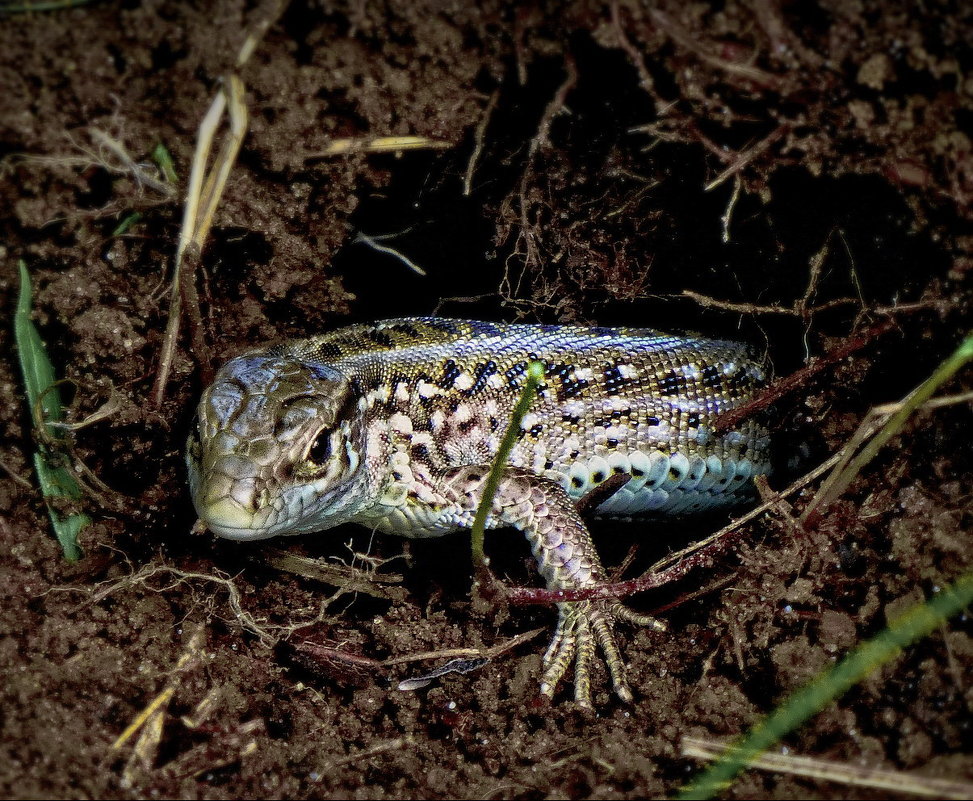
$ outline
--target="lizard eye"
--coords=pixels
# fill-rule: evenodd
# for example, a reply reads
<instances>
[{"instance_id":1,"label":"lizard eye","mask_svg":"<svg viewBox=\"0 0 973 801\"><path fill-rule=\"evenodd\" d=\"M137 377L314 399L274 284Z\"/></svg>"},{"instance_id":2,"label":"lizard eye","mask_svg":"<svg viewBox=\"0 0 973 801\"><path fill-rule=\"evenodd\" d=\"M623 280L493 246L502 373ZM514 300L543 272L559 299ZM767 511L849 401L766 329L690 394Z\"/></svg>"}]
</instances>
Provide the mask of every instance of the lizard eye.
<instances>
[{"instance_id":1,"label":"lizard eye","mask_svg":"<svg viewBox=\"0 0 973 801\"><path fill-rule=\"evenodd\" d=\"M187 445L188 456L194 464L198 464L201 456L201 436L199 428L199 419L194 419L190 432Z\"/></svg>"},{"instance_id":2,"label":"lizard eye","mask_svg":"<svg viewBox=\"0 0 973 801\"><path fill-rule=\"evenodd\" d=\"M318 466L324 465L331 456L331 431L327 429L323 429L317 436L309 449L307 457L308 461Z\"/></svg>"}]
</instances>

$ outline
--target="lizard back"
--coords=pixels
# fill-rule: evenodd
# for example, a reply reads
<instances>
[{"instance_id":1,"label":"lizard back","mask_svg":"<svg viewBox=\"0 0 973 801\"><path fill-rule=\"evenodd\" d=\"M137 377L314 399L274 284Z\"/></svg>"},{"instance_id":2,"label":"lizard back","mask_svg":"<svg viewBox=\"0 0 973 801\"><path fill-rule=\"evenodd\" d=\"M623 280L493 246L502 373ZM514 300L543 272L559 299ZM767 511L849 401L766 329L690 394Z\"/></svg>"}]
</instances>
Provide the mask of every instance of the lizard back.
<instances>
[{"instance_id":1,"label":"lizard back","mask_svg":"<svg viewBox=\"0 0 973 801\"><path fill-rule=\"evenodd\" d=\"M408 456L398 463L424 473L465 465L489 463L496 453L531 360L545 365L545 378L522 425L508 463L559 482L573 499L582 497L616 472L630 474L631 480L598 507L597 514L619 516L691 512L739 502L747 494L752 476L769 470L769 437L758 419L719 435L712 433L713 418L747 400L765 381L764 367L737 342L667 335L647 329L491 323L433 318L402 318L346 328L320 337L283 344L270 352L328 365L348 376L358 403L351 414L359 415L366 432L366 459L384 459L393 452ZM419 535L434 532L411 531L408 518L391 527L400 533Z\"/></svg>"}]
</instances>

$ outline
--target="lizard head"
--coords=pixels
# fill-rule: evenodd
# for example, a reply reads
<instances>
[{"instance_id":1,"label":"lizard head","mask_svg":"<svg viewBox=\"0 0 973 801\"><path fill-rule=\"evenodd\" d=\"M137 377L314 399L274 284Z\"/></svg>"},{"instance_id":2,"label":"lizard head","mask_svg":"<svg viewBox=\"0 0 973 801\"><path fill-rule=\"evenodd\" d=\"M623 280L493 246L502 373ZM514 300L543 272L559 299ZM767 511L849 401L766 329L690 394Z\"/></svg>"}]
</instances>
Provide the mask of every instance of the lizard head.
<instances>
[{"instance_id":1,"label":"lizard head","mask_svg":"<svg viewBox=\"0 0 973 801\"><path fill-rule=\"evenodd\" d=\"M346 521L355 510L356 486L367 479L364 464L364 439L357 406L358 399L345 375L327 365L265 351L245 354L223 365L201 399L187 447L187 462L192 500L201 519L215 535L240 540L262 539L280 534L296 534L325 529Z\"/></svg>"}]
</instances>

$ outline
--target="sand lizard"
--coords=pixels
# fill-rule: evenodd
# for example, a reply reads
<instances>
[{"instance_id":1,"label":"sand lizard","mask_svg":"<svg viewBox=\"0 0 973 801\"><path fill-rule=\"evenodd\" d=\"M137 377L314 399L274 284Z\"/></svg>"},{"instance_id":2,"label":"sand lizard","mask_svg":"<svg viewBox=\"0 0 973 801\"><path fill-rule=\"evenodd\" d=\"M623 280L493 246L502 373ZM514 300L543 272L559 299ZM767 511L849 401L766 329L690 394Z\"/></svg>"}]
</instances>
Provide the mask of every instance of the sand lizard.
<instances>
[{"instance_id":1,"label":"sand lizard","mask_svg":"<svg viewBox=\"0 0 973 801\"><path fill-rule=\"evenodd\" d=\"M574 502L618 472L632 477L596 509L598 516L668 515L733 504L747 497L753 475L769 472L768 431L759 419L749 419L733 430L715 435L711 428L715 416L746 401L765 382L764 369L741 343L669 335L646 329L504 324L431 318L404 318L350 327L245 353L224 365L202 397L187 456L193 501L200 517L216 535L241 540L313 532L352 522L409 537L433 537L471 525L487 474L532 360L542 360L546 374L513 448L487 526L517 526L527 538L550 588L586 588L604 580L604 571ZM616 694L627 701L632 697L612 628L617 617L646 622L616 601L560 603L557 629L545 656L541 690L550 695L573 661L576 702L591 706L590 672L597 645L601 647Z\"/></svg>"}]
</instances>

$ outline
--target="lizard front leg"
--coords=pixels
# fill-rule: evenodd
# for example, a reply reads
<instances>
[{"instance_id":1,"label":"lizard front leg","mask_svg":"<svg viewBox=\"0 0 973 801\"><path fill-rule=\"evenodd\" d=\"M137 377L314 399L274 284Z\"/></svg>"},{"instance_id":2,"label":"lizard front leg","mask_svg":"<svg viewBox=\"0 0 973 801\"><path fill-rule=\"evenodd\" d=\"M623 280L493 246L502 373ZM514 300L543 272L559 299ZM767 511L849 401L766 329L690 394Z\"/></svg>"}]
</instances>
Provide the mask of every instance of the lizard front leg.
<instances>
[{"instance_id":1,"label":"lizard front leg","mask_svg":"<svg viewBox=\"0 0 973 801\"><path fill-rule=\"evenodd\" d=\"M604 581L604 572L587 528L569 496L558 483L521 469L507 467L500 482L486 523L486 527L515 526L526 536L549 589L572 589L592 587ZM575 700L581 706L591 708L591 668L597 648L601 648L616 694L627 702L633 698L626 679L626 669L613 633L615 618L622 617L648 626L655 622L650 618L639 616L616 601L592 601L559 602L559 621L543 662L542 693L551 696L573 660L575 671ZM456 519L458 525L470 526L483 492L490 465L478 465L451 469L442 474L439 492L461 510Z\"/></svg>"}]
</instances>

